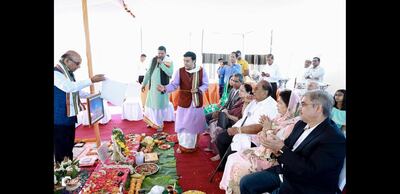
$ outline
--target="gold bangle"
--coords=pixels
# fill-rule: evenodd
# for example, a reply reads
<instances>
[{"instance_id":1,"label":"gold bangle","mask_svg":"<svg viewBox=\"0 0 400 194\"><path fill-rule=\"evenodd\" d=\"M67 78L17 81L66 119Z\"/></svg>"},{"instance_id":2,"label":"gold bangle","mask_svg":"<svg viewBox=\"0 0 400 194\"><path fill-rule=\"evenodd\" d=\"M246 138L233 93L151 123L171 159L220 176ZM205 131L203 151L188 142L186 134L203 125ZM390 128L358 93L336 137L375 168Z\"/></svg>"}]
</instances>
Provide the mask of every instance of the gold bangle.
<instances>
[{"instance_id":1,"label":"gold bangle","mask_svg":"<svg viewBox=\"0 0 400 194\"><path fill-rule=\"evenodd\" d=\"M243 133L241 131L241 127L238 128L238 133Z\"/></svg>"}]
</instances>

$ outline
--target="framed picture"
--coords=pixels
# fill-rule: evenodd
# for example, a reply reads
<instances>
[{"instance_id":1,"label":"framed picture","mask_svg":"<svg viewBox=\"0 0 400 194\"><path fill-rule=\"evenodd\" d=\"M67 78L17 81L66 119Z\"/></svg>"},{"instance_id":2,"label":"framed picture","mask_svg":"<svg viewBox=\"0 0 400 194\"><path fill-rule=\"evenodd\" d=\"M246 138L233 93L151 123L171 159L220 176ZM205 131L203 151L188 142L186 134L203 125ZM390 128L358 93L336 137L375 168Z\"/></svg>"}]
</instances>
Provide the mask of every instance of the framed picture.
<instances>
[{"instance_id":1,"label":"framed picture","mask_svg":"<svg viewBox=\"0 0 400 194\"><path fill-rule=\"evenodd\" d=\"M88 97L87 100L88 112L89 124L92 125L94 124L104 117L104 111L103 100L101 97L100 93L96 94L94 94Z\"/></svg>"}]
</instances>

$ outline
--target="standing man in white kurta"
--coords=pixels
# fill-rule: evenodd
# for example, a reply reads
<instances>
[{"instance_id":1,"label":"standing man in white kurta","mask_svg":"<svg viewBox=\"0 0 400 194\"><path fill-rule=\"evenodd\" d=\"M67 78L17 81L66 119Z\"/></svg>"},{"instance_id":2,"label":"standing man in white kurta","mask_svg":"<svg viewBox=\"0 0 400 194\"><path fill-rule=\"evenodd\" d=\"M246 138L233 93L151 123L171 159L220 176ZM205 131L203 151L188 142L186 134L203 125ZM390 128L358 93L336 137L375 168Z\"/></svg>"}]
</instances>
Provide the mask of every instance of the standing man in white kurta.
<instances>
[{"instance_id":1,"label":"standing man in white kurta","mask_svg":"<svg viewBox=\"0 0 400 194\"><path fill-rule=\"evenodd\" d=\"M272 54L268 54L266 57L267 63L266 65L262 65L261 68L261 73L262 79L267 81L271 84L272 88L272 93L270 94L273 99L276 100L277 100L276 94L277 92L277 83L281 77L281 75L278 67L274 62L274 57Z\"/></svg>"}]
</instances>

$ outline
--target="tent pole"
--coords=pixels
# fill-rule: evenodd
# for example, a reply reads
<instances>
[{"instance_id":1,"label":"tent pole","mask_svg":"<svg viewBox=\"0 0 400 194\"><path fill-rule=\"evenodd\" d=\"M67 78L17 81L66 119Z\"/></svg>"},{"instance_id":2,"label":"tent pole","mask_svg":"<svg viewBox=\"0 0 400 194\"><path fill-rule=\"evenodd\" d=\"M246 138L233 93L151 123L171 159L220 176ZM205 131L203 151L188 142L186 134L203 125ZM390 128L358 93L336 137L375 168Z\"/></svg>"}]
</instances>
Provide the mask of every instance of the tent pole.
<instances>
[{"instance_id":1,"label":"tent pole","mask_svg":"<svg viewBox=\"0 0 400 194\"><path fill-rule=\"evenodd\" d=\"M88 70L89 77L93 77L92 59L91 56L90 40L89 31L88 17L87 6L87 0L82 0L83 21L84 25L85 36L86 46L86 54L87 58ZM96 138L96 143L97 147L100 147L100 134L98 124L98 122L96 122L93 126ZM90 86L90 93L93 94L95 93L95 89L93 84L91 85Z\"/></svg>"},{"instance_id":2,"label":"tent pole","mask_svg":"<svg viewBox=\"0 0 400 194\"><path fill-rule=\"evenodd\" d=\"M143 54L142 43L143 45L142 36L142 25L140 28L140 42L141 54Z\"/></svg>"},{"instance_id":3,"label":"tent pole","mask_svg":"<svg viewBox=\"0 0 400 194\"><path fill-rule=\"evenodd\" d=\"M270 52L268 53L272 54L272 38L273 30L271 30L270 44Z\"/></svg>"}]
</instances>

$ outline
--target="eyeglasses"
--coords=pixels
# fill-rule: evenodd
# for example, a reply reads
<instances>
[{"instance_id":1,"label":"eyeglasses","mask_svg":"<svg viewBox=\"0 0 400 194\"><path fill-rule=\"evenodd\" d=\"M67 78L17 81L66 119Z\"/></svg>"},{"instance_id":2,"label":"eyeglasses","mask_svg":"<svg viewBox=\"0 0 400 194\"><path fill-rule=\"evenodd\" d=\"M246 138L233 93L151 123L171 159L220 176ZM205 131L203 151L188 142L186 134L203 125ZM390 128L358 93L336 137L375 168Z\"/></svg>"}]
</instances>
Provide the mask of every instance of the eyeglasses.
<instances>
[{"instance_id":1,"label":"eyeglasses","mask_svg":"<svg viewBox=\"0 0 400 194\"><path fill-rule=\"evenodd\" d=\"M315 105L315 103L309 103L301 102L301 107L304 107L310 105Z\"/></svg>"},{"instance_id":2,"label":"eyeglasses","mask_svg":"<svg viewBox=\"0 0 400 194\"><path fill-rule=\"evenodd\" d=\"M232 81L236 83L241 82L239 80L235 80L231 79L230 81Z\"/></svg>"},{"instance_id":3,"label":"eyeglasses","mask_svg":"<svg viewBox=\"0 0 400 194\"><path fill-rule=\"evenodd\" d=\"M70 58L67 58L74 63L78 66L79 66L81 62L77 62L75 61Z\"/></svg>"}]
</instances>

